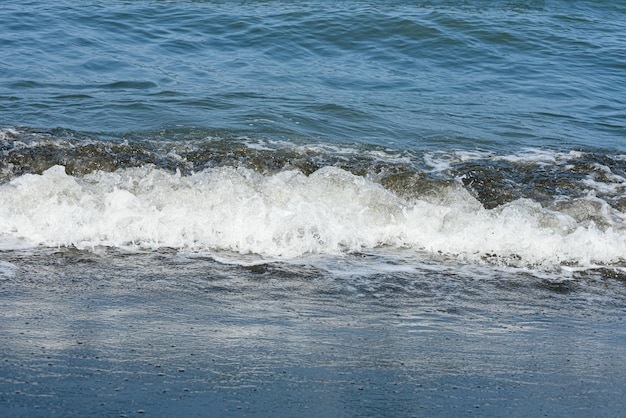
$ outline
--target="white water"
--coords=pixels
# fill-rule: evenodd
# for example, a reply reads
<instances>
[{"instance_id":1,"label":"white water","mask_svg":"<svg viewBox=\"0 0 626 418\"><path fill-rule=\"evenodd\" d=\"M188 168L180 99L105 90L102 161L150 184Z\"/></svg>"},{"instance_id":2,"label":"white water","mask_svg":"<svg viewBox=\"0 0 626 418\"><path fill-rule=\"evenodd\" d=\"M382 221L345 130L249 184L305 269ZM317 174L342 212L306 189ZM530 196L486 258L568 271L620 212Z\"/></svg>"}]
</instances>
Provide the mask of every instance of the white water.
<instances>
[{"instance_id":1,"label":"white water","mask_svg":"<svg viewBox=\"0 0 626 418\"><path fill-rule=\"evenodd\" d=\"M582 266L619 264L626 260L626 226L623 215L593 196L568 203L564 212L551 211L530 200L519 200L492 210L485 209L461 187L451 187L427 199L403 200L376 183L337 168L326 167L307 177L293 170L271 175L262 175L247 169L224 168L207 170L187 177L150 167L122 169L113 173L95 172L80 178L67 175L63 167L55 166L40 175L27 174L0 186L0 243L3 248L20 245L69 246L85 249L101 246L142 249L174 248L186 251L228 251L289 259L308 254L337 254L385 246L389 248L400 247L453 257L470 262L485 260L512 265L550 267L564 263ZM595 211L592 216L603 221L599 227L586 216L576 221L576 210Z\"/></svg>"}]
</instances>

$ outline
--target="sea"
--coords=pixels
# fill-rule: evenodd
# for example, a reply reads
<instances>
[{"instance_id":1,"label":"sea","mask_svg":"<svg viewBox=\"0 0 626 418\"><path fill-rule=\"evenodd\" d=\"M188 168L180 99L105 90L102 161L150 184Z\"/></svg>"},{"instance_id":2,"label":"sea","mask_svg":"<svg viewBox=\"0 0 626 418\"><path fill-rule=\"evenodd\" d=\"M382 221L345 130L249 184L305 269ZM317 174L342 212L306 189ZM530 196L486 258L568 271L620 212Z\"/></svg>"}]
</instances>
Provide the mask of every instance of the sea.
<instances>
[{"instance_id":1,"label":"sea","mask_svg":"<svg viewBox=\"0 0 626 418\"><path fill-rule=\"evenodd\" d=\"M277 416L595 415L619 416L625 407L626 367L626 2L605 0L345 1L58 0L3 0L0 5L0 274L1 326L0 411L17 415L197 414Z\"/></svg>"}]
</instances>

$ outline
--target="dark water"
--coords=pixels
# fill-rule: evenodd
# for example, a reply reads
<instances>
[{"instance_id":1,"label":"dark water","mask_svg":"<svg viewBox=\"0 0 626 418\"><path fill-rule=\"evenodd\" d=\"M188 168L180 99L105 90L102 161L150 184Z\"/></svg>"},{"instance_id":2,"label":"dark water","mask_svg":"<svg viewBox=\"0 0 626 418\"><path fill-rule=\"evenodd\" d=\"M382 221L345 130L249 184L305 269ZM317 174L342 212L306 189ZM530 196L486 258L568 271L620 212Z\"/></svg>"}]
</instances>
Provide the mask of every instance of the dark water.
<instances>
[{"instance_id":1,"label":"dark water","mask_svg":"<svg viewBox=\"0 0 626 418\"><path fill-rule=\"evenodd\" d=\"M0 410L13 415L227 414L310 416L556 415L619 416L624 406L626 268L626 7L616 1L376 2L87 1L79 2L4 1L0 6L0 258L1 336Z\"/></svg>"}]
</instances>

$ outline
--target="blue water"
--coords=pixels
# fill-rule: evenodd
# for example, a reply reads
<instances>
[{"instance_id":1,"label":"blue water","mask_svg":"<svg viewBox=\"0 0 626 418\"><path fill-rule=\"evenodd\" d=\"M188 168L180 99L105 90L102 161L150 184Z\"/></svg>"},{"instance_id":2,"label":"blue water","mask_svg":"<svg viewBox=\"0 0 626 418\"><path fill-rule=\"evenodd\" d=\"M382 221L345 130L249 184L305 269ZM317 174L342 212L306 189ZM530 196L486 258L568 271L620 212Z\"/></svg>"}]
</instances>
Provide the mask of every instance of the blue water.
<instances>
[{"instance_id":1,"label":"blue water","mask_svg":"<svg viewBox=\"0 0 626 418\"><path fill-rule=\"evenodd\" d=\"M318 1L294 4L282 2L152 1L74 2L4 1L0 18L0 125L48 129L59 127L101 135L156 131L167 128L209 131L224 135L373 144L402 149L553 147L559 149L590 147L624 150L625 124L626 60L623 35L626 31L626 11L620 2L565 1L431 2L345 2Z\"/></svg>"},{"instance_id":2,"label":"blue water","mask_svg":"<svg viewBox=\"0 0 626 418\"><path fill-rule=\"evenodd\" d=\"M624 411L626 268L626 3L619 1L514 0L506 1L75 1L0 1L0 354L0 414L4 416L252 415L261 416L617 416Z\"/></svg>"}]
</instances>

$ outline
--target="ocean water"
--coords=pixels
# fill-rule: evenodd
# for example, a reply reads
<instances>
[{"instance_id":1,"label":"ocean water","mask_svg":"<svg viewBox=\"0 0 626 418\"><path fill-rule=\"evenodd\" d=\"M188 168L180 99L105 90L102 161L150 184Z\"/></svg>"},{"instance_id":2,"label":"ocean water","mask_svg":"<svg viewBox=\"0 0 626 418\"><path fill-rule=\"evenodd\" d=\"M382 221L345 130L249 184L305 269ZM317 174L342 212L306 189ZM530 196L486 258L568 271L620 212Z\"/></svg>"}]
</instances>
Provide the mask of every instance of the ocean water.
<instances>
[{"instance_id":1,"label":"ocean water","mask_svg":"<svg viewBox=\"0 0 626 418\"><path fill-rule=\"evenodd\" d=\"M52 330L27 337L60 356L75 337L66 334L83 322L106 332L90 338L113 369L157 354L144 346L159 342L150 334L159 328L191 350L201 344L181 329L194 325L215 352L233 350L242 363L223 357L215 376L232 377L232 368L248 366L251 378L212 388L212 397L233 401L214 413L238 412L248 393L243 388L274 381L276 392L292 394L291 402L258 396L256 414L305 412L313 386L317 405L350 380L381 378L369 405L361 406L358 390L309 414L406 416L447 414L442 398L423 392L452 385L454 373L433 360L443 347L445 362L474 354L475 361L458 365L473 389L452 403L466 412L491 405L486 415L513 414L619 414L624 382L626 282L626 7L620 1L309 1L4 1L0 6L0 295L6 302L2 350L13 355L11 364L25 363L24 320ZM69 403L45 401L48 376L33 365L5 369L0 399L15 407L6 411L33 413L27 392L58 412L95 413L121 412L115 397L104 399L110 410L90 410L75 397ZM292 380L280 380L268 371L298 365L304 358L311 367ZM495 341L504 341L538 357L535 363L506 347L492 352ZM134 331L112 322L121 309L138 322ZM331 358L312 349L319 342L339 349ZM187 382L195 395L207 394L199 376ZM505 387L505 397L526 397L533 403L505 403L497 388ZM205 328L197 321L204 309L217 312ZM412 375L425 368L433 372L416 387ZM540 391L531 391L530 371L541 374ZM459 339L467 351L449 349L444 340ZM599 333L597 339L571 342L572 335ZM118 334L132 339L133 355L124 350ZM167 298L194 311L175 312ZM571 339L560 352L556 338ZM212 326L220 329L220 337L211 341ZM556 367L564 355L572 367ZM334 372L316 378L329 363ZM353 321L361 334L341 325ZM28 385L34 373L44 384ZM302 338L284 336L295 329ZM509 371L520 380L504 378Z\"/></svg>"}]
</instances>

